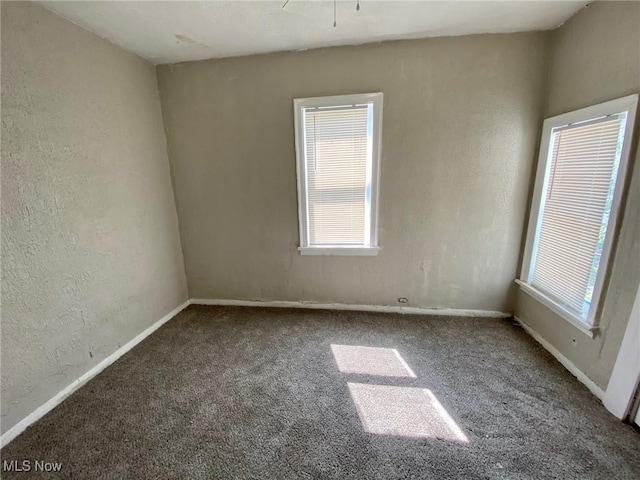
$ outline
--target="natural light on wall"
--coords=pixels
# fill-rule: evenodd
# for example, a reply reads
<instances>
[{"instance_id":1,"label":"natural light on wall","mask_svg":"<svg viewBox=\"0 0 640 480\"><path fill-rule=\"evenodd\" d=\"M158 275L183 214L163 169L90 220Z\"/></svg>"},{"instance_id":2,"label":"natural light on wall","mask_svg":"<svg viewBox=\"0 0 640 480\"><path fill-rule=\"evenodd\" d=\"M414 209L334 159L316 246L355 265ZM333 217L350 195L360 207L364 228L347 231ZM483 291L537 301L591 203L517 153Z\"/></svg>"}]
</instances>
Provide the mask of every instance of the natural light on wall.
<instances>
[{"instance_id":1,"label":"natural light on wall","mask_svg":"<svg viewBox=\"0 0 640 480\"><path fill-rule=\"evenodd\" d=\"M520 285L563 317L576 325L590 331L597 325L596 313L604 279L623 187L637 101L637 94L545 120L525 255Z\"/></svg>"},{"instance_id":2,"label":"natural light on wall","mask_svg":"<svg viewBox=\"0 0 640 480\"><path fill-rule=\"evenodd\" d=\"M372 255L377 253L377 208L382 97L382 93L299 99L294 100L300 224L300 250L302 254L362 254Z\"/></svg>"}]
</instances>

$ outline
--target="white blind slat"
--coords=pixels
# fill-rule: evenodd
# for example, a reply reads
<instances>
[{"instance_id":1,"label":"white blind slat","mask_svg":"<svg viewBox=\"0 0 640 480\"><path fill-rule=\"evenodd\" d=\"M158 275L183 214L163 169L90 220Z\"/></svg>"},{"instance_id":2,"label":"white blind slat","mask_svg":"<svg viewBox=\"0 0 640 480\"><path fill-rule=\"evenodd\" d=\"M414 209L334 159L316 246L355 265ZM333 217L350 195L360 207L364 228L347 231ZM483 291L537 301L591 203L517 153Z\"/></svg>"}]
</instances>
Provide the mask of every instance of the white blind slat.
<instances>
[{"instance_id":1,"label":"white blind slat","mask_svg":"<svg viewBox=\"0 0 640 480\"><path fill-rule=\"evenodd\" d=\"M580 124L567 126L554 130L543 200L531 284L543 292L560 301L578 316L583 317L588 309L597 271L599 256L602 250L618 166L622 137L623 118L619 116L598 119Z\"/></svg>"},{"instance_id":2,"label":"white blind slat","mask_svg":"<svg viewBox=\"0 0 640 480\"><path fill-rule=\"evenodd\" d=\"M367 200L368 164L371 160L368 156L368 122L369 110L367 105L352 105L340 107L304 109L305 151L307 188L309 244L314 246L331 245L367 245L365 216L367 211Z\"/></svg>"}]
</instances>

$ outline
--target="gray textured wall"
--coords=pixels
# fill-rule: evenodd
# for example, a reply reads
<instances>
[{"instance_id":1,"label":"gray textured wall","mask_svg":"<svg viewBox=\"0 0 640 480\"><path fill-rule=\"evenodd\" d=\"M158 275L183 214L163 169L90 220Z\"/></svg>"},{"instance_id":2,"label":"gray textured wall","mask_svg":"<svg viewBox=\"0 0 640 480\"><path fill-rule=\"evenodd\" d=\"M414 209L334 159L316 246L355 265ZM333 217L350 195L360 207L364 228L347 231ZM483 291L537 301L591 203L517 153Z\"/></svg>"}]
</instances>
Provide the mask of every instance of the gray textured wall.
<instances>
[{"instance_id":1,"label":"gray textured wall","mask_svg":"<svg viewBox=\"0 0 640 480\"><path fill-rule=\"evenodd\" d=\"M187 299L187 292L154 67L34 4L5 2L2 6L2 427L4 432L122 345Z\"/></svg>"},{"instance_id":2,"label":"gray textured wall","mask_svg":"<svg viewBox=\"0 0 640 480\"><path fill-rule=\"evenodd\" d=\"M640 2L596 2L579 13L553 34L551 52L546 111L546 117L631 94L640 92ZM599 386L604 389L610 377L631 311L640 280L640 161L631 154L626 190L628 193L609 279L602 306L601 332L595 339L589 338L543 305L523 292L519 292L516 311L520 318L537 331ZM636 119L636 133L639 125Z\"/></svg>"},{"instance_id":3,"label":"gray textured wall","mask_svg":"<svg viewBox=\"0 0 640 480\"><path fill-rule=\"evenodd\" d=\"M212 298L335 302L354 304L395 305L399 296L408 297L412 306L511 310L533 158L542 111L547 32L429 39L197 62L157 67L190 294L192 298ZM384 92L379 238L382 250L378 257L301 257L297 251L298 239L294 135L292 98L376 91Z\"/></svg>"}]
</instances>

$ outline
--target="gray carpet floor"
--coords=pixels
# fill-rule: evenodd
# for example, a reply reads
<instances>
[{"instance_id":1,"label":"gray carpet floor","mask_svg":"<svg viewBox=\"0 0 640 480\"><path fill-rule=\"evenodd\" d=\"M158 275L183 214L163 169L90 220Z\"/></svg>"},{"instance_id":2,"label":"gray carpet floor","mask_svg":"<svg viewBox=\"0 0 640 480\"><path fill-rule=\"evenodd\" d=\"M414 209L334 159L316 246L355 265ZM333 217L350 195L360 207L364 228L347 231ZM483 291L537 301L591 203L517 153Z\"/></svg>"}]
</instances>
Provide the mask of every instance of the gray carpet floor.
<instances>
[{"instance_id":1,"label":"gray carpet floor","mask_svg":"<svg viewBox=\"0 0 640 480\"><path fill-rule=\"evenodd\" d=\"M506 320L286 309L190 306L3 449L2 461L29 459L62 462L61 478L285 479L342 478L383 479L407 478L610 479L640 479L640 433L618 421L606 411L598 400L519 327ZM330 345L361 346L396 349L416 377L341 373ZM436 416L448 413L449 421L434 420L441 432L429 437L429 425L419 426L424 417L399 426L398 434L369 433L395 421L402 424L404 407ZM352 391L367 392L376 385L383 386L382 392L414 392L390 398L397 403L411 397L414 404L381 406L381 412L369 412L383 397L364 396L357 407ZM418 405L426 388L441 405L440 410ZM406 371L387 355L384 367L396 375ZM3 472L3 478L30 478L37 474ZM354 368L376 368L375 359L369 359ZM451 436L456 425L467 441Z\"/></svg>"}]
</instances>

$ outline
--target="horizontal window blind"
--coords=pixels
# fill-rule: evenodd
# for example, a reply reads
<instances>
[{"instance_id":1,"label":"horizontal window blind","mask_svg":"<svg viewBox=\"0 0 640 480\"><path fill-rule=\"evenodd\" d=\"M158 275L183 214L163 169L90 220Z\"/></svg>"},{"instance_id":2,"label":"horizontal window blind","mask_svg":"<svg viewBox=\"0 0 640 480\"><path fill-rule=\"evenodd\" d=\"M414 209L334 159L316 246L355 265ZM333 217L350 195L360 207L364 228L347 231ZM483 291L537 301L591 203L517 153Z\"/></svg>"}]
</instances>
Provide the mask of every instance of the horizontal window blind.
<instances>
[{"instance_id":1,"label":"horizontal window blind","mask_svg":"<svg viewBox=\"0 0 640 480\"><path fill-rule=\"evenodd\" d=\"M367 104L324 108L304 108L304 126L308 228L309 244L313 246L340 245L367 245L369 237L368 227L369 193L371 154L369 142L370 107Z\"/></svg>"},{"instance_id":2,"label":"horizontal window blind","mask_svg":"<svg viewBox=\"0 0 640 480\"><path fill-rule=\"evenodd\" d=\"M624 119L621 114L554 129L551 137L549 164L546 175L541 206L541 214L531 280L531 284L541 291L557 299L570 311L582 319L586 318L589 308L608 222L624 133Z\"/></svg>"}]
</instances>

